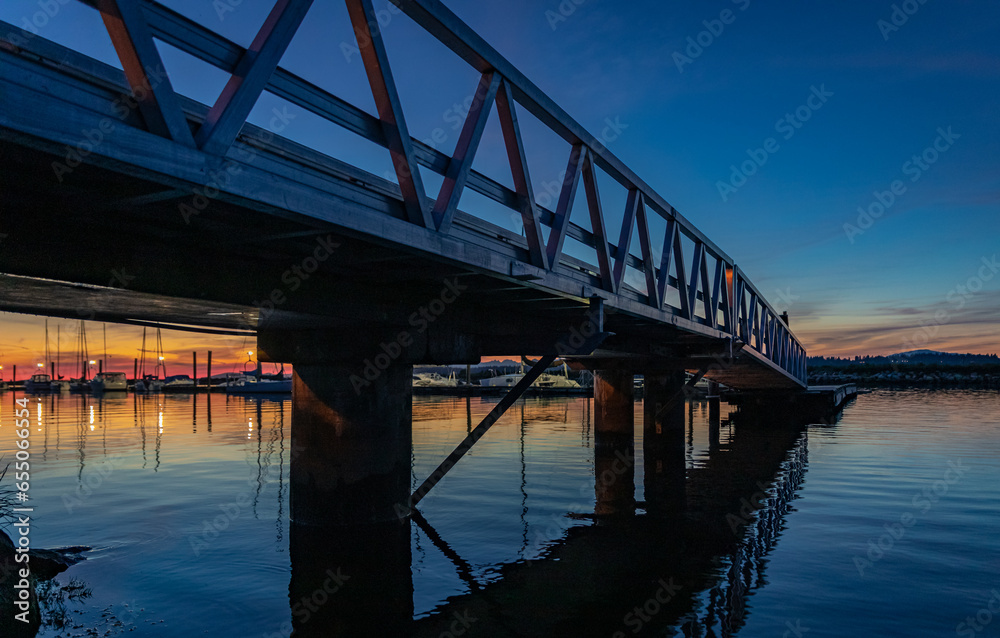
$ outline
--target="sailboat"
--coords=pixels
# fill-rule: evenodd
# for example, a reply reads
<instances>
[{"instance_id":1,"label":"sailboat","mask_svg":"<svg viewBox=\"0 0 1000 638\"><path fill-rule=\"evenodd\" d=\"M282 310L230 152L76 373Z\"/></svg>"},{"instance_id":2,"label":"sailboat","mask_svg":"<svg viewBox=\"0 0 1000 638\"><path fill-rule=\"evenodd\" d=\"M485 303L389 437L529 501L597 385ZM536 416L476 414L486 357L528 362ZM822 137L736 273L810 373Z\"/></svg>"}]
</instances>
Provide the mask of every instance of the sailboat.
<instances>
[{"instance_id":1,"label":"sailboat","mask_svg":"<svg viewBox=\"0 0 1000 638\"><path fill-rule=\"evenodd\" d=\"M61 364L60 358L60 346L61 336L60 325L57 323L57 343L56 347L57 351L55 363L55 368L51 384L52 390L61 392L70 390L70 382L67 380L63 380L59 372Z\"/></svg>"},{"instance_id":2,"label":"sailboat","mask_svg":"<svg viewBox=\"0 0 1000 638\"><path fill-rule=\"evenodd\" d=\"M159 392L163 386L163 382L158 376L159 368L163 365L165 374L165 366L163 363L162 348L159 329L157 329L157 349L158 361L152 374L146 374L145 370L146 340L146 329L144 326L143 331L142 344L140 350L140 357L139 372L140 378L136 380L134 388L135 392L140 393L144 393Z\"/></svg>"},{"instance_id":3,"label":"sailboat","mask_svg":"<svg viewBox=\"0 0 1000 638\"><path fill-rule=\"evenodd\" d=\"M86 392L90 391L89 378L89 367L90 367L85 325L83 320L81 320L78 332L76 362L81 376L78 378L70 378L70 392Z\"/></svg>"},{"instance_id":4,"label":"sailboat","mask_svg":"<svg viewBox=\"0 0 1000 638\"><path fill-rule=\"evenodd\" d=\"M103 327L103 342L104 344L101 370L90 382L91 390L95 393L108 392L127 391L127 378L125 372L118 372L104 371L103 368L107 367L107 352L106 323Z\"/></svg>"},{"instance_id":5,"label":"sailboat","mask_svg":"<svg viewBox=\"0 0 1000 638\"><path fill-rule=\"evenodd\" d=\"M292 392L292 379L284 379L284 364L275 376L279 378L264 378L261 371L260 361L254 362L251 358L254 352L248 351L248 360L244 364L243 374L233 379L229 379L226 385L226 393L231 394L272 394L276 393L283 394ZM248 373L247 371L247 364L255 364L255 371Z\"/></svg>"}]
</instances>

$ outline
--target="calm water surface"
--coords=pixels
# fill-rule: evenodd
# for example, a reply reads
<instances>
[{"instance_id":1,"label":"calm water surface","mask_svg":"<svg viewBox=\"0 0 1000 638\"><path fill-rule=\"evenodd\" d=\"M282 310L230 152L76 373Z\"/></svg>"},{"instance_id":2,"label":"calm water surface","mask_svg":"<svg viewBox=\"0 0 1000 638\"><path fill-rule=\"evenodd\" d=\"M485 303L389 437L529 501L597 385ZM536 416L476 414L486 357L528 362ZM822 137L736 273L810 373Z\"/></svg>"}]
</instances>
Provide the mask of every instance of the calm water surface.
<instances>
[{"instance_id":1,"label":"calm water surface","mask_svg":"<svg viewBox=\"0 0 1000 638\"><path fill-rule=\"evenodd\" d=\"M726 405L716 443L706 402L688 404L686 508L665 520L645 516L642 444L637 440L635 483L640 515L632 520L595 524L592 400L580 398L529 398L517 404L420 505L428 526L410 525L414 635L446 636L456 613L474 609L466 636L727 636L1000 636L1000 509L1000 395L994 392L881 390L858 397L835 423L796 428L728 422ZM94 397L31 397L35 547L92 545L88 559L58 576L48 598L44 635L285 636L290 618L288 492L290 402L211 396ZM492 398L415 397L413 413L413 482L418 485L496 403ZM0 449L8 461L13 453L14 393L0 394Z\"/></svg>"}]
</instances>

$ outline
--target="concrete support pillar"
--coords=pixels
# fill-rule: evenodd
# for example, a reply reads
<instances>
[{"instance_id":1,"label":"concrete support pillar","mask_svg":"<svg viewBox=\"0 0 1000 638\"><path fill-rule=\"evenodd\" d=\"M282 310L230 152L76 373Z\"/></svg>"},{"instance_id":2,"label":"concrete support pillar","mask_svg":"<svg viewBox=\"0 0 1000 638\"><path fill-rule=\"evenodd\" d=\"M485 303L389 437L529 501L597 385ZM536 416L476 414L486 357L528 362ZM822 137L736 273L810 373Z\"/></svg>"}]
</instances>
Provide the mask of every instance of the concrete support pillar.
<instances>
[{"instance_id":1,"label":"concrete support pillar","mask_svg":"<svg viewBox=\"0 0 1000 638\"><path fill-rule=\"evenodd\" d=\"M683 391L685 381L684 372L646 374L644 388L643 454L644 458L644 484L647 512L651 515L668 515L683 509L685 502L685 397Z\"/></svg>"},{"instance_id":2,"label":"concrete support pillar","mask_svg":"<svg viewBox=\"0 0 1000 638\"><path fill-rule=\"evenodd\" d=\"M611 370L597 370L593 372L594 378L594 417L595 433L616 433L630 436L634 435L634 404L633 375L631 371Z\"/></svg>"},{"instance_id":3,"label":"concrete support pillar","mask_svg":"<svg viewBox=\"0 0 1000 638\"><path fill-rule=\"evenodd\" d=\"M301 525L356 525L374 523L397 522L409 514L404 505L409 495L411 440L412 364L393 361L365 386L358 384L357 364L295 364L293 374L290 487L290 512L293 523Z\"/></svg>"},{"instance_id":4,"label":"concrete support pillar","mask_svg":"<svg viewBox=\"0 0 1000 638\"><path fill-rule=\"evenodd\" d=\"M623 516L633 515L635 510L634 465L634 408L633 375L630 371L612 370L594 370L595 486L595 514L599 516Z\"/></svg>"}]
</instances>

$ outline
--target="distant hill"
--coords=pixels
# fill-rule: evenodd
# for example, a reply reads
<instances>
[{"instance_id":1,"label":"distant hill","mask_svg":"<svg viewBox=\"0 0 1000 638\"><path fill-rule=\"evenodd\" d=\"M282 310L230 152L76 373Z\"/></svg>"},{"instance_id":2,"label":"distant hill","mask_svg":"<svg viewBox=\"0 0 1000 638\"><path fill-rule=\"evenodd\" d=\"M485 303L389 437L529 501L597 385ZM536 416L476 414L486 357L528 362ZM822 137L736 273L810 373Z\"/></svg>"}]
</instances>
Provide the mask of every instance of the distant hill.
<instances>
[{"instance_id":1,"label":"distant hill","mask_svg":"<svg viewBox=\"0 0 1000 638\"><path fill-rule=\"evenodd\" d=\"M965 354L943 352L923 349L882 356L858 356L851 358L829 357L808 357L808 367L841 367L863 365L893 365L897 366L924 365L968 366L989 365L1000 365L1000 358L995 354Z\"/></svg>"}]
</instances>

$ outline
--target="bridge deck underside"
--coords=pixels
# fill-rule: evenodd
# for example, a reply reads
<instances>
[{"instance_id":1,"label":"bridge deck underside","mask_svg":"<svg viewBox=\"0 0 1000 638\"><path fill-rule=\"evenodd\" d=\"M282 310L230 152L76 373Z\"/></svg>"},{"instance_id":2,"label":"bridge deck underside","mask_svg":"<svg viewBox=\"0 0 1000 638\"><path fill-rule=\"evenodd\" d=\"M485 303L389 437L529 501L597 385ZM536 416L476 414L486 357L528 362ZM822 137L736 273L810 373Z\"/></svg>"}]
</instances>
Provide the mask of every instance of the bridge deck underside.
<instances>
[{"instance_id":1,"label":"bridge deck underside","mask_svg":"<svg viewBox=\"0 0 1000 638\"><path fill-rule=\"evenodd\" d=\"M279 137L248 155L236 145L226 158L214 158L170 142L113 117L114 88L105 80L60 72L0 50L0 89L6 97L0 102L0 181L3 242L0 263L0 310L119 322L161 322L234 331L345 331L375 324L438 335L463 335L471 345L463 358L549 351L583 322L589 298L598 294L598 274L585 264L565 256L558 269L548 271L527 266L523 237L460 211L450 234L443 236L405 221L398 186ZM694 370L710 367L706 376L735 387L800 388L800 383L764 356L746 348L729 358L727 334L644 303L642 291L626 290L606 297L606 330L616 333L604 352ZM229 176L221 191L206 200L198 198L212 174ZM185 108L192 123L204 115L205 106L186 101ZM83 131L102 130L102 140L88 148ZM67 159L67 147L94 150ZM243 135L253 135L255 126L245 125Z\"/></svg>"}]
</instances>

